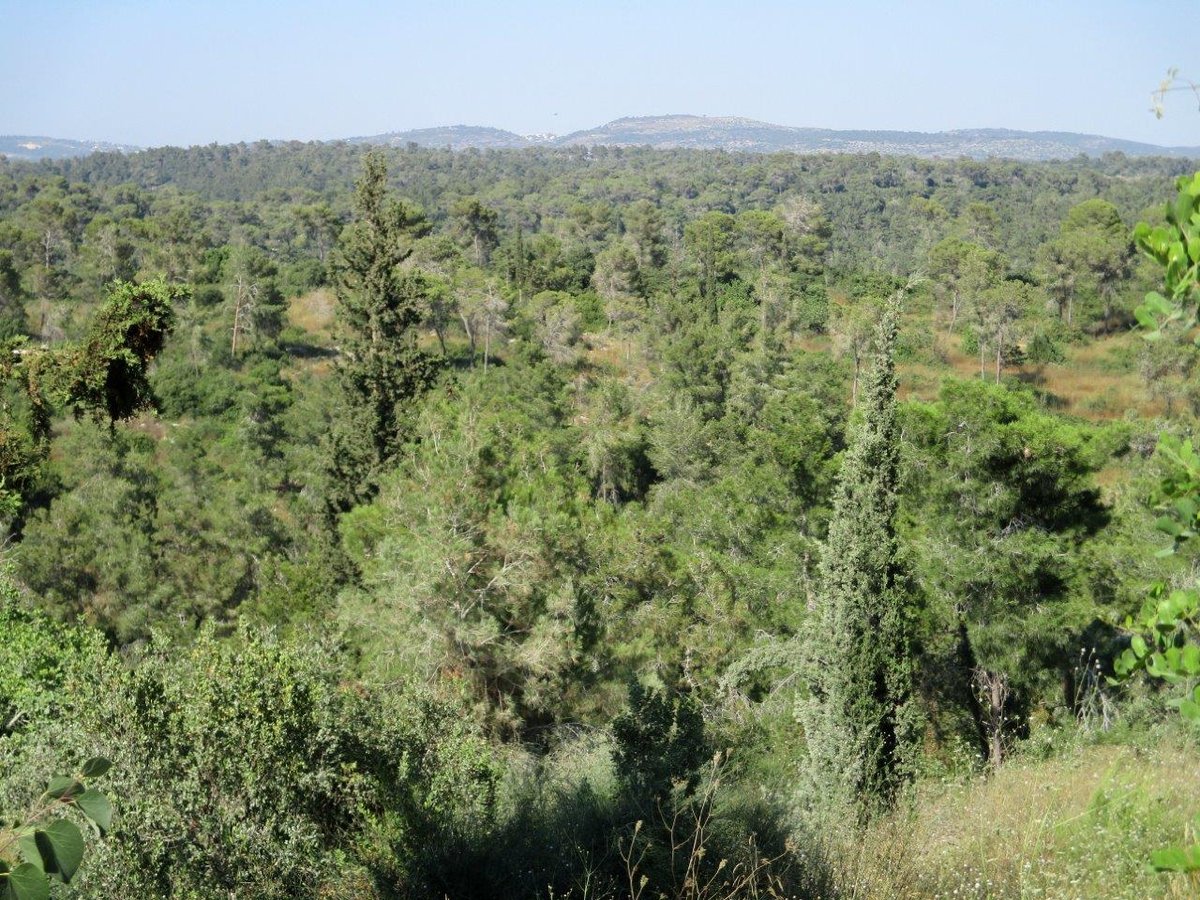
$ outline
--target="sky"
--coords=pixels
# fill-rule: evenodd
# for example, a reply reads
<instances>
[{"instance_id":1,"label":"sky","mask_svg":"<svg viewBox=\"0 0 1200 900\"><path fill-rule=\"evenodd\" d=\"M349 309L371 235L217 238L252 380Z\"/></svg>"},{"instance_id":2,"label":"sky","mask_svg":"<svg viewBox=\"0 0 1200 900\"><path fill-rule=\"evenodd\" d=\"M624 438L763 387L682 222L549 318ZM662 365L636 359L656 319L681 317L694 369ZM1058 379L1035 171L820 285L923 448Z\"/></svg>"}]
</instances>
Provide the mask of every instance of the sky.
<instances>
[{"instance_id":1,"label":"sky","mask_svg":"<svg viewBox=\"0 0 1200 900\"><path fill-rule=\"evenodd\" d=\"M784 125L929 131L978 127L1076 131L1168 145L1200 145L1200 103L1188 92L1169 95L1163 120L1150 113L1150 94L1171 66L1200 82L1200 0L972 0L732 2L521 0L457 2L202 0L0 0L0 133L103 140L144 146L201 144L260 139L330 139L452 124L488 125L522 133L569 133L625 116L676 113L743 116Z\"/></svg>"}]
</instances>

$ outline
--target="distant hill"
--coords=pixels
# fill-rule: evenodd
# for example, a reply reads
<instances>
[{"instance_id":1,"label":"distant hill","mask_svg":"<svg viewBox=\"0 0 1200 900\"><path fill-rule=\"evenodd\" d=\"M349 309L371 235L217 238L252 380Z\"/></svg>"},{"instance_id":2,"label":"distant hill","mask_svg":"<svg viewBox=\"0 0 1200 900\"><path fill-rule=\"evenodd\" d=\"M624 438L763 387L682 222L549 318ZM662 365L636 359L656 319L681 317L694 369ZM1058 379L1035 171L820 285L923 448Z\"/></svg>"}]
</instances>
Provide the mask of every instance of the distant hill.
<instances>
[{"instance_id":1,"label":"distant hill","mask_svg":"<svg viewBox=\"0 0 1200 900\"><path fill-rule=\"evenodd\" d=\"M457 125L394 132L346 139L351 143L402 147L411 143L424 147L462 149L518 149L536 146L600 146L711 149L760 153L783 152L810 153L873 153L937 158L1003 158L1028 161L1072 158L1081 154L1096 157L1115 151L1131 156L1159 156L1200 159L1200 147L1167 147L1095 135L1050 131L1031 132L1006 129L963 129L936 133L874 130L841 130L783 126L744 118L667 115L620 118L600 127L564 135L523 135L492 127ZM22 159L58 158L84 155L101 150L129 152L140 148L101 142L22 136L0 136L0 154Z\"/></svg>"},{"instance_id":2,"label":"distant hill","mask_svg":"<svg viewBox=\"0 0 1200 900\"><path fill-rule=\"evenodd\" d=\"M65 139L40 136L0 135L0 155L16 159L55 159L82 156L95 152L104 151L133 152L142 149L135 146L96 141Z\"/></svg>"},{"instance_id":3,"label":"distant hill","mask_svg":"<svg viewBox=\"0 0 1200 900\"><path fill-rule=\"evenodd\" d=\"M1168 148L1126 140L1066 132L1030 132L1005 129L968 129L934 133L866 130L840 130L788 127L743 118L672 115L619 119L595 129L573 133L556 140L557 144L572 146L648 146L660 148L710 148L753 152L844 153L870 153L932 157L999 157L1023 160L1070 158L1082 153L1093 156L1119 151L1131 156L1167 156L1200 158L1200 147Z\"/></svg>"},{"instance_id":4,"label":"distant hill","mask_svg":"<svg viewBox=\"0 0 1200 900\"><path fill-rule=\"evenodd\" d=\"M502 129L478 126L457 125L395 132L371 136L350 138L348 142L390 146L402 146L413 143L423 147L448 148L456 150L469 148L490 149L512 149L530 146L535 142L528 138Z\"/></svg>"}]
</instances>

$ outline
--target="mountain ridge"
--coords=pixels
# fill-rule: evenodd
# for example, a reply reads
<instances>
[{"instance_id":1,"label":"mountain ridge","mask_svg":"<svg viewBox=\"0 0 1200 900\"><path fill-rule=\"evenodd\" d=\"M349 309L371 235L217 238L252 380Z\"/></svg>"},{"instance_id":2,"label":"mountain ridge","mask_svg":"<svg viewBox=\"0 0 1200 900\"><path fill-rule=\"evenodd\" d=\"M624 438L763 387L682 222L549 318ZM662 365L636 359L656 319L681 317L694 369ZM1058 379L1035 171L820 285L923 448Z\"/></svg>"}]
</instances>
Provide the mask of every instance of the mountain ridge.
<instances>
[{"instance_id":1,"label":"mountain ridge","mask_svg":"<svg viewBox=\"0 0 1200 900\"><path fill-rule=\"evenodd\" d=\"M462 125L394 132L353 139L359 143L401 146L410 142L429 147L474 148L518 148L541 145L568 147L599 146L710 149L761 153L780 152L815 153L872 153L940 158L944 157L1001 158L1032 161L1070 158L1078 155L1099 156L1113 151L1132 156L1158 156L1200 158L1200 147L1171 147L1097 135L1051 130L1032 131L1004 128L967 128L933 132L874 129L833 129L779 125L742 117L675 114L669 115L619 118L600 126L559 136L525 136L501 129Z\"/></svg>"},{"instance_id":2,"label":"mountain ridge","mask_svg":"<svg viewBox=\"0 0 1200 900\"><path fill-rule=\"evenodd\" d=\"M135 152L143 148L132 145L85 139L74 139L27 135L0 135L0 155L16 159L36 160L41 159L60 159L87 155L94 152Z\"/></svg>"},{"instance_id":3,"label":"mountain ridge","mask_svg":"<svg viewBox=\"0 0 1200 900\"><path fill-rule=\"evenodd\" d=\"M539 146L562 147L651 147L659 149L709 149L755 153L872 153L937 158L995 158L1028 161L1067 159L1080 155L1099 156L1116 151L1136 157L1157 156L1200 159L1200 147L1171 147L1097 135L1051 130L1032 131L1004 128L966 128L935 132L876 129L839 129L787 126L741 117L676 114L618 118L598 127L560 135L523 135L499 128L461 124L390 132L342 139L349 143L388 146L417 146L454 149L520 149ZM104 142L20 136L0 136L0 154L19 159L63 158L101 151L133 152L141 148Z\"/></svg>"}]
</instances>

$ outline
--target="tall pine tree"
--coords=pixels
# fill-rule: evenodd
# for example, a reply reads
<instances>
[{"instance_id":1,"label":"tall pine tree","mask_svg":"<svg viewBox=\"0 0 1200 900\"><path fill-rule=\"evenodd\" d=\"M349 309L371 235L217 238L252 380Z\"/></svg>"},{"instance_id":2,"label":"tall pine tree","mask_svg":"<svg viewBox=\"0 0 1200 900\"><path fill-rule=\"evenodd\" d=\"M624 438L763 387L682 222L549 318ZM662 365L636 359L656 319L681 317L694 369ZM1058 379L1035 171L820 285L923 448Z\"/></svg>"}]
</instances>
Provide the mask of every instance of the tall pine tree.
<instances>
[{"instance_id":1,"label":"tall pine tree","mask_svg":"<svg viewBox=\"0 0 1200 900\"><path fill-rule=\"evenodd\" d=\"M899 456L894 349L898 329L899 296L890 300L877 330L873 363L861 387L859 419L854 428L838 481L829 533L821 565L821 588L806 651L806 666L811 695L801 709L809 753L813 785L828 801L853 803L862 818L889 806L906 777L918 731L913 700L913 648L909 593L900 557L896 527L899 469Z\"/></svg>"},{"instance_id":2,"label":"tall pine tree","mask_svg":"<svg viewBox=\"0 0 1200 900\"><path fill-rule=\"evenodd\" d=\"M355 219L344 231L333 265L338 301L337 311L341 326L340 397L326 447L326 466L330 481L328 501L332 512L342 512L374 495L379 472L394 458L402 442L406 407L432 382L432 359L417 346L416 333L425 300L425 284L419 273L401 267L412 252L412 240L428 232L429 225L420 211L388 196L386 163L381 153L372 150L364 159L364 172L356 184Z\"/></svg>"}]
</instances>

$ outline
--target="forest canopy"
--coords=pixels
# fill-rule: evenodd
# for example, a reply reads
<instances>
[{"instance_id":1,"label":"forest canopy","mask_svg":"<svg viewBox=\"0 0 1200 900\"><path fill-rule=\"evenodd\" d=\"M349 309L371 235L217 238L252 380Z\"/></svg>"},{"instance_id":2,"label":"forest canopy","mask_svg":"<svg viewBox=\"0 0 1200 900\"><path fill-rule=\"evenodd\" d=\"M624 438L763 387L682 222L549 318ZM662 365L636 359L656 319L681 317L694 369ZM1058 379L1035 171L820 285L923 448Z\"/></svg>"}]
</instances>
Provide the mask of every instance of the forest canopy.
<instances>
[{"instance_id":1,"label":"forest canopy","mask_svg":"<svg viewBox=\"0 0 1200 900\"><path fill-rule=\"evenodd\" d=\"M261 142L25 163L0 159L0 323L5 381L0 447L6 567L0 604L0 812L10 823L39 798L49 774L102 756L116 818L86 838L86 859L62 897L793 897L940 895L987 880L979 895L1073 895L1057 878L1117 897L1163 893L1169 883L1144 865L1150 851L1178 840L1195 809L1195 739L1151 680L1124 678L1150 583L1166 597L1194 582L1195 548L1182 539L1168 556L1157 501L1187 502L1189 488L1162 478L1200 415L1193 330L1197 213L1175 194L1193 161L1110 156L1050 163L597 148L466 151ZM965 809L1011 816L998 797L1054 770L1113 772L1045 841L1058 866L949 839L943 859L899 837L976 828ZM1193 659L1196 637L1183 605L1159 651ZM20 861L0 826L0 880ZM1120 768L1149 747L1159 768ZM1119 779L1160 777L1115 799Z\"/></svg>"}]
</instances>

